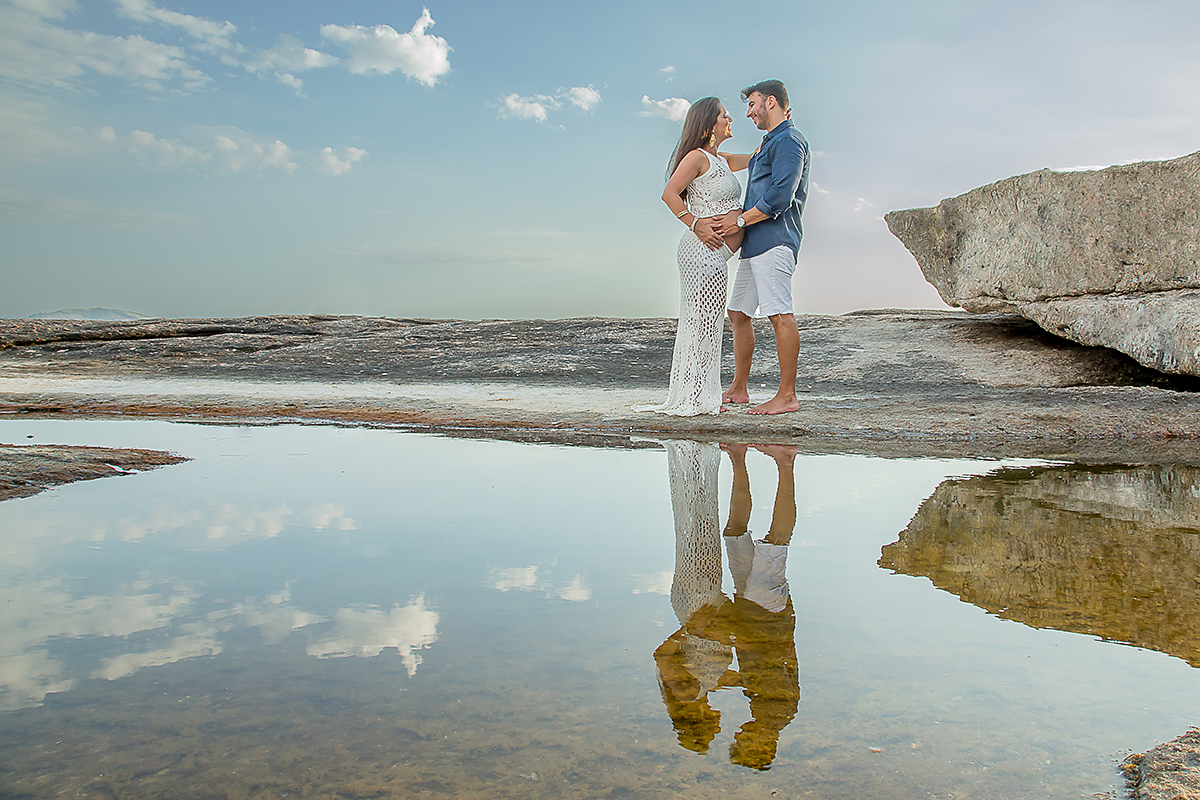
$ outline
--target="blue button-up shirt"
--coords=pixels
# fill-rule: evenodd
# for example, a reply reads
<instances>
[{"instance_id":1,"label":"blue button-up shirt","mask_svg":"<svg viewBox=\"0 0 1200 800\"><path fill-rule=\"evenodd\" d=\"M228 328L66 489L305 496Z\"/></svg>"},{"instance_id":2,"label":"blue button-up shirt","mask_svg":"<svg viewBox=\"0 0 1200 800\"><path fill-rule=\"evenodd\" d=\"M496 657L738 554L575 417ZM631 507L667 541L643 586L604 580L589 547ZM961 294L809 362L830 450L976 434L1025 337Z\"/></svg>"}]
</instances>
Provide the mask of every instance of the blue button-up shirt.
<instances>
[{"instance_id":1,"label":"blue button-up shirt","mask_svg":"<svg viewBox=\"0 0 1200 800\"><path fill-rule=\"evenodd\" d=\"M759 150L749 161L747 189L743 209L757 208L769 218L746 227L741 249L741 258L752 258L780 245L786 245L796 256L802 237L801 217L808 192L810 155L807 141L790 120L785 120L766 135Z\"/></svg>"}]
</instances>

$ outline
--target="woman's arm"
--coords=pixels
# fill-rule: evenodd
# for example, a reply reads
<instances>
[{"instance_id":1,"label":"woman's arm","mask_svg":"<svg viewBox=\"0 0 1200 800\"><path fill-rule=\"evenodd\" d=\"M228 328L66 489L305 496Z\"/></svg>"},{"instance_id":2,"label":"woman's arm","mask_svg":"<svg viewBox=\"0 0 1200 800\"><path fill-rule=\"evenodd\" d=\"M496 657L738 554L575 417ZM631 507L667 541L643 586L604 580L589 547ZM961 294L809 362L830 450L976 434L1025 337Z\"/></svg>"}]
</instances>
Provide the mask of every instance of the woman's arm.
<instances>
[{"instance_id":1,"label":"woman's arm","mask_svg":"<svg viewBox=\"0 0 1200 800\"><path fill-rule=\"evenodd\" d=\"M684 157L668 181L662 196L663 201L673 213L687 225L706 246L713 250L719 249L723 242L722 237L714 231L711 223L705 220L697 220L690 212L686 211L686 206L680 194L690 182L709 169L708 159L698 150L693 150Z\"/></svg>"}]
</instances>

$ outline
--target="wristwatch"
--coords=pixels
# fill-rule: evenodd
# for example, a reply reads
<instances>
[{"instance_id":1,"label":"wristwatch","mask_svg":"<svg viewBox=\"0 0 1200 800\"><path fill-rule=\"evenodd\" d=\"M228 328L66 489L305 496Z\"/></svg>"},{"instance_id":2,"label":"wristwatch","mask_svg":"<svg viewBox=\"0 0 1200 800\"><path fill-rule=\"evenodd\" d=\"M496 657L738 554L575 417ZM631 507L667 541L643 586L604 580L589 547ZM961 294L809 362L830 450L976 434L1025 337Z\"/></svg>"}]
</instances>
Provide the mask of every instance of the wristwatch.
<instances>
[{"instance_id":1,"label":"wristwatch","mask_svg":"<svg viewBox=\"0 0 1200 800\"><path fill-rule=\"evenodd\" d=\"M745 218L741 215L739 215L736 221L736 224L739 229L743 229L746 225Z\"/></svg>"}]
</instances>

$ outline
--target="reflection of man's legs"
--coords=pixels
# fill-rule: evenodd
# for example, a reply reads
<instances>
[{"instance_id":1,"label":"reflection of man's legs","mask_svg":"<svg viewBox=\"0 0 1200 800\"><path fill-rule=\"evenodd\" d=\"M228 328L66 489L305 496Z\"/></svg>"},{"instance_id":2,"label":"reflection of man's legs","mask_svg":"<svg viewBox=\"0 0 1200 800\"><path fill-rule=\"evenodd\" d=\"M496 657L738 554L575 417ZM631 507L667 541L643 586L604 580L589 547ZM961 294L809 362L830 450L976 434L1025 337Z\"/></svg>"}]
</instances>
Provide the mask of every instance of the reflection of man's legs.
<instances>
[{"instance_id":1,"label":"reflection of man's legs","mask_svg":"<svg viewBox=\"0 0 1200 800\"><path fill-rule=\"evenodd\" d=\"M736 622L733 626L741 685L749 702L752 719L741 726L730 747L730 758L733 763L761 770L768 768L775 758L779 735L795 716L801 696L794 639L795 617L790 597L783 611L771 613L751 601L740 598L734 601L737 608Z\"/></svg>"},{"instance_id":2,"label":"reflection of man's legs","mask_svg":"<svg viewBox=\"0 0 1200 800\"><path fill-rule=\"evenodd\" d=\"M795 497L794 462L798 450L795 446L773 445L755 445L755 448L775 459L778 470L778 481L771 526L765 541L778 545L788 545L793 534L797 516Z\"/></svg>"},{"instance_id":3,"label":"reflection of man's legs","mask_svg":"<svg viewBox=\"0 0 1200 800\"><path fill-rule=\"evenodd\" d=\"M749 478L745 463L746 445L721 445L728 454L734 471L729 518L724 533L736 594L734 602L725 606L729 641L736 647L740 683L749 702L752 718L739 729L730 748L731 762L756 769L768 769L775 757L779 735L796 715L800 694L794 638L795 618L786 580L786 552L796 524L794 465L797 447L781 445L753 445L776 461L779 475L770 530L764 541L756 544L748 532L752 503Z\"/></svg>"}]
</instances>

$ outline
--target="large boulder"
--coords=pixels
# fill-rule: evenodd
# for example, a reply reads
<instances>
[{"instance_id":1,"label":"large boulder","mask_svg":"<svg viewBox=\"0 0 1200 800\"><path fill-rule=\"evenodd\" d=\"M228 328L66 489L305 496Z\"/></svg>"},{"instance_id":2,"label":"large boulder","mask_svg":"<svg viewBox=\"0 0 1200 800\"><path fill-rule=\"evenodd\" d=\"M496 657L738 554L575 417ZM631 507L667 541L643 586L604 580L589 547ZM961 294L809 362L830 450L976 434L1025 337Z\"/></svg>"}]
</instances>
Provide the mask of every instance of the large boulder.
<instances>
[{"instance_id":1,"label":"large boulder","mask_svg":"<svg viewBox=\"0 0 1200 800\"><path fill-rule=\"evenodd\" d=\"M941 202L937 207L892 211L885 216L889 229L903 242L946 303L974 312L1016 311L1050 332L1083 344L1105 346L1124 352L1148 367L1179 374L1200 375L1200 234L1200 152L1173 160L1116 166L1090 171L1055 172L1049 169L1009 178Z\"/></svg>"}]
</instances>

